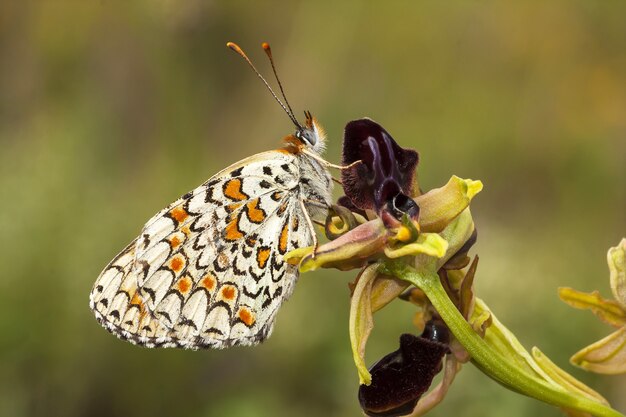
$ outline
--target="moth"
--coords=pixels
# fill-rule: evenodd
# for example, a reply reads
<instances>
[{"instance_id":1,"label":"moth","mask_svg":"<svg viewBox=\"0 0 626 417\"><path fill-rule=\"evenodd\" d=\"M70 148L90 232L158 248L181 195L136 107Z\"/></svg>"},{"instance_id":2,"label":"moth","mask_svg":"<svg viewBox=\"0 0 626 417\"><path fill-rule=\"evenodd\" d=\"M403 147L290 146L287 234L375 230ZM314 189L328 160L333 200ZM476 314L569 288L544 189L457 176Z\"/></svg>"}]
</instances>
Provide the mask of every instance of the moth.
<instances>
[{"instance_id":1,"label":"moth","mask_svg":"<svg viewBox=\"0 0 626 417\"><path fill-rule=\"evenodd\" d=\"M97 279L90 294L90 306L100 324L117 337L145 347L214 348L259 344L271 334L278 309L292 292L298 277L298 267L285 262L284 256L293 249L317 245L313 219L324 215L331 203L332 179L328 167L342 168L322 159L326 137L323 129L309 111L305 111L304 124L299 122L287 100L277 74L269 44L262 45L269 59L285 103L281 101L239 46L230 42L226 45L240 55L261 79L296 127L295 132L285 138L283 147L251 156L224 169L153 216L143 227L141 233L106 266Z\"/></svg>"}]
</instances>

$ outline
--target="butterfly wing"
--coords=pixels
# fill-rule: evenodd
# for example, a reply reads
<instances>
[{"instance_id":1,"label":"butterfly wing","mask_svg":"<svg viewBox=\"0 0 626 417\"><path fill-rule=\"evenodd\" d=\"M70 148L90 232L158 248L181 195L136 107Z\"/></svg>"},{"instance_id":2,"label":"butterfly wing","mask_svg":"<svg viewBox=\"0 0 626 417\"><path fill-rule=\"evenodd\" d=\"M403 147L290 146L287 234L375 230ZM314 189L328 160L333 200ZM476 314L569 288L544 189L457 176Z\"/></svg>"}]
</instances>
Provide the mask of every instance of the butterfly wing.
<instances>
[{"instance_id":1,"label":"butterfly wing","mask_svg":"<svg viewBox=\"0 0 626 417\"><path fill-rule=\"evenodd\" d=\"M283 255L293 249L310 245L313 239L310 229L306 227L300 202L300 173L298 156L278 150L255 155L227 168L158 213L146 223L141 234L108 265L97 279L90 296L90 305L100 323L120 338L149 347L221 348L236 345L251 345L263 341L271 332L276 313L282 303L291 293L298 275L297 267L283 262Z\"/></svg>"}]
</instances>

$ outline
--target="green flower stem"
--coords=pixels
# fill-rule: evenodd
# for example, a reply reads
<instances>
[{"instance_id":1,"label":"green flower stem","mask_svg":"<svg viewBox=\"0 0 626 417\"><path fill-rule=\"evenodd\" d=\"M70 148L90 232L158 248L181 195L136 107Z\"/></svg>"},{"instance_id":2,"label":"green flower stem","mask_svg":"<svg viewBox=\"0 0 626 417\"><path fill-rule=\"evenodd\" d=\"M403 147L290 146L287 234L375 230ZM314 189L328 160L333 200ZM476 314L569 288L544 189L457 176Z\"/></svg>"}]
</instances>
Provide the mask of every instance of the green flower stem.
<instances>
[{"instance_id":1,"label":"green flower stem","mask_svg":"<svg viewBox=\"0 0 626 417\"><path fill-rule=\"evenodd\" d=\"M510 362L481 338L463 317L449 298L443 287L437 274L429 271L422 272L398 262L385 265L385 273L392 274L398 278L409 282L424 291L430 301L456 338L470 354L473 362L489 376L506 387L520 393L556 406L588 412L599 417L625 417L624 415L602 404L581 396L576 395L549 383L529 373Z\"/></svg>"}]
</instances>

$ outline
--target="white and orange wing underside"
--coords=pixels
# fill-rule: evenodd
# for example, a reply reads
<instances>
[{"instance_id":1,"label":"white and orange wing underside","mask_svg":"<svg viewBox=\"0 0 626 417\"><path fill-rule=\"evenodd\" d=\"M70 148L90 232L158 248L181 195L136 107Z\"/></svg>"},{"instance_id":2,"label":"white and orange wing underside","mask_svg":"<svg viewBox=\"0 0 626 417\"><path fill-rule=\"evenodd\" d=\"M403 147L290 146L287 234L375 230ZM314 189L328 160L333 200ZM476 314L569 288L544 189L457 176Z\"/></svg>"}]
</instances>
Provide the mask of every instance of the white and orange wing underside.
<instances>
[{"instance_id":1,"label":"white and orange wing underside","mask_svg":"<svg viewBox=\"0 0 626 417\"><path fill-rule=\"evenodd\" d=\"M291 293L298 275L297 267L284 262L283 255L293 249L312 245L313 238L304 218L297 186L300 180L298 156L280 151L269 151L245 159L225 169L157 214L147 222L139 236L111 261L98 278L90 295L90 305L100 323L116 336L136 344L151 347L215 348L257 344L269 336L277 312L282 303Z\"/></svg>"}]
</instances>

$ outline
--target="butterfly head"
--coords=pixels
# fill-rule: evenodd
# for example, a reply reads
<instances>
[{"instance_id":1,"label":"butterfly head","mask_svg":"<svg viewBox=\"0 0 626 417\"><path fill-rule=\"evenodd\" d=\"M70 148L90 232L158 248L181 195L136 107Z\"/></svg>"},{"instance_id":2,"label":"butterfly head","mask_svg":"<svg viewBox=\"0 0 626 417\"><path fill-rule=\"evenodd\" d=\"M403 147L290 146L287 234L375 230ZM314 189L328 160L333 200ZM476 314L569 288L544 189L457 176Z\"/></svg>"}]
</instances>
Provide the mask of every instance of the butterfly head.
<instances>
[{"instance_id":1,"label":"butterfly head","mask_svg":"<svg viewBox=\"0 0 626 417\"><path fill-rule=\"evenodd\" d=\"M313 117L309 111L305 111L305 122L304 126L297 124L297 129L293 136L301 143L301 145L309 148L313 150L317 153L323 152L325 148L326 135L324 130L315 117Z\"/></svg>"}]
</instances>

